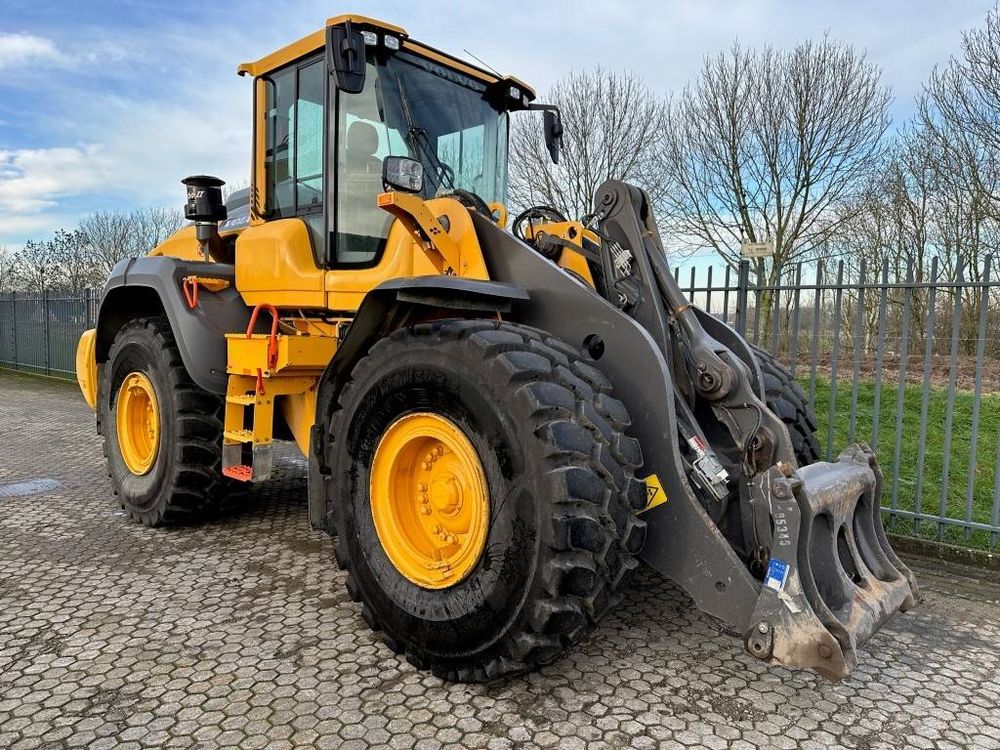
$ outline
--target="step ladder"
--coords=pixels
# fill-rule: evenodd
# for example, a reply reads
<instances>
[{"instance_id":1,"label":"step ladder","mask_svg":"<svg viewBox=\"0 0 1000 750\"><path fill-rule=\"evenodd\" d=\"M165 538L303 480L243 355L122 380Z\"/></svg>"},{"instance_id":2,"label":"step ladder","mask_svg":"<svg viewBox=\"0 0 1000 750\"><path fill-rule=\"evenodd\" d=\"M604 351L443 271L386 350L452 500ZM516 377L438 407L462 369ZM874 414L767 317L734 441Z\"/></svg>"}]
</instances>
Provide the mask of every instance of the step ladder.
<instances>
[{"instance_id":1,"label":"step ladder","mask_svg":"<svg viewBox=\"0 0 1000 750\"><path fill-rule=\"evenodd\" d=\"M270 477L272 469L272 448L276 399L303 394L316 389L320 377L336 351L337 339L333 336L303 333L287 334L278 333L278 313L272 305L258 305L254 310L246 334L227 334L227 370L229 374L225 404L222 461L222 471L225 476L238 481L262 481ZM273 315L270 334L257 334L253 332L260 309L267 309Z\"/></svg>"}]
</instances>

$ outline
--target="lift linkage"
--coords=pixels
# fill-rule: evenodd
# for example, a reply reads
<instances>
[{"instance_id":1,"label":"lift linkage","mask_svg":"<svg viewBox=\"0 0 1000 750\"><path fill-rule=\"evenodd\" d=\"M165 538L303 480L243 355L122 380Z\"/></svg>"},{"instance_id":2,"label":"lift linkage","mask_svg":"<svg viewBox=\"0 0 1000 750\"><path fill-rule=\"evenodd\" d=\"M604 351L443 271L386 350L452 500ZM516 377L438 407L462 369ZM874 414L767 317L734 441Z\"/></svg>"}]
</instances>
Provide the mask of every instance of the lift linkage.
<instances>
[{"instance_id":1,"label":"lift linkage","mask_svg":"<svg viewBox=\"0 0 1000 750\"><path fill-rule=\"evenodd\" d=\"M716 560L716 588L749 576L756 596L735 596L706 608L744 636L747 651L757 658L789 666L809 667L832 679L844 678L856 663L856 647L877 631L893 613L911 608L917 595L916 579L890 548L878 510L883 478L874 453L862 444L851 445L836 460L798 467L786 426L764 403L760 375L749 347L736 332L697 309L684 295L670 269L644 192L632 186L610 180L598 190L592 224L603 241L605 291L628 287L639 294L607 296L647 330L670 366L684 479L693 491L676 498L681 503L692 496L722 535L676 535L653 528L659 522L670 522L667 514L648 513L649 542L681 546L678 554L699 557L715 554L706 548L725 540L736 554L722 556L733 569L720 579ZM704 577L695 566L670 565L667 571L703 606ZM622 247L631 253L631 264L621 264ZM646 559L664 559L650 549Z\"/></svg>"}]
</instances>

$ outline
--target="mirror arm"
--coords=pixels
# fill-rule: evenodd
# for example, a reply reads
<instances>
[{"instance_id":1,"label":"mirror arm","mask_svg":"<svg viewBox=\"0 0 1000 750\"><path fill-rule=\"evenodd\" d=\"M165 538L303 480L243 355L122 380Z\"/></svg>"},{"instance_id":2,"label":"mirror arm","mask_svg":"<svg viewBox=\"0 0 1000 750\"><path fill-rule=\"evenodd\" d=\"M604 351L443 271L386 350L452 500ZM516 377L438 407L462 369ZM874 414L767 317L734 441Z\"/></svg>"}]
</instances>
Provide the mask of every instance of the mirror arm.
<instances>
[{"instance_id":1,"label":"mirror arm","mask_svg":"<svg viewBox=\"0 0 1000 750\"><path fill-rule=\"evenodd\" d=\"M553 112L558 116L560 116L560 111L557 105L542 103L531 103L527 105L526 109L530 111L549 111Z\"/></svg>"},{"instance_id":2,"label":"mirror arm","mask_svg":"<svg viewBox=\"0 0 1000 750\"><path fill-rule=\"evenodd\" d=\"M341 41L340 55L347 61L347 69L353 69L356 64L355 61L358 56L357 46L352 37L352 33L353 29L351 21L347 20L345 24L345 33L344 37Z\"/></svg>"}]
</instances>

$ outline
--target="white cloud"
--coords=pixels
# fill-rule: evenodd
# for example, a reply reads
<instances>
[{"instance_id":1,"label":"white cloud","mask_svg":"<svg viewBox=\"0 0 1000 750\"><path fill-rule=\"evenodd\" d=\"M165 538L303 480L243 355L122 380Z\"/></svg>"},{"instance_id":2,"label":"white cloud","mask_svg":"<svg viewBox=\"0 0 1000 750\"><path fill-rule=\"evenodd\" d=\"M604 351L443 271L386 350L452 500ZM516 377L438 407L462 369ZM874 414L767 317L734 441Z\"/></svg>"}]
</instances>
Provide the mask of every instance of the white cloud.
<instances>
[{"instance_id":1,"label":"white cloud","mask_svg":"<svg viewBox=\"0 0 1000 750\"><path fill-rule=\"evenodd\" d=\"M17 250L25 238L50 236L56 228L71 228L79 221L80 215L58 211L52 212L46 211L37 213L11 216L0 219L0 247L5 247L9 250Z\"/></svg>"},{"instance_id":2,"label":"white cloud","mask_svg":"<svg viewBox=\"0 0 1000 750\"><path fill-rule=\"evenodd\" d=\"M0 70L46 61L57 63L63 61L63 56L51 39L26 33L0 33Z\"/></svg>"},{"instance_id":3,"label":"white cloud","mask_svg":"<svg viewBox=\"0 0 1000 750\"><path fill-rule=\"evenodd\" d=\"M83 191L97 187L105 180L107 170L100 146L79 146L35 149L0 150L0 211L18 213L32 213L54 205L60 197L78 194ZM1 220L5 226L11 219L5 218Z\"/></svg>"}]
</instances>

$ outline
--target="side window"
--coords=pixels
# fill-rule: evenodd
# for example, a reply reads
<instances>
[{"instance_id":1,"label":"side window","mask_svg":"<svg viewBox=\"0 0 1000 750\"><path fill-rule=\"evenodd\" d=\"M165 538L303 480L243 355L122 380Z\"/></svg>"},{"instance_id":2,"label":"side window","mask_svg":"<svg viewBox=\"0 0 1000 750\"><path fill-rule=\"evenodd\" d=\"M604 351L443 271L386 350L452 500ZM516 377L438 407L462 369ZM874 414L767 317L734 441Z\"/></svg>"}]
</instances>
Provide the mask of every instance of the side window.
<instances>
[{"instance_id":1,"label":"side window","mask_svg":"<svg viewBox=\"0 0 1000 750\"><path fill-rule=\"evenodd\" d=\"M322 61L291 66L271 75L267 80L266 98L265 173L267 189L267 209L272 217L285 217L315 213L319 215L315 228L322 234L323 180L323 118L325 91ZM306 217L312 229L313 221Z\"/></svg>"},{"instance_id":2,"label":"side window","mask_svg":"<svg viewBox=\"0 0 1000 750\"><path fill-rule=\"evenodd\" d=\"M293 170L292 153L290 149L290 132L294 106L295 68L283 70L271 75L266 81L265 166L267 209L269 215L276 216L291 215L294 205L289 188Z\"/></svg>"},{"instance_id":3,"label":"side window","mask_svg":"<svg viewBox=\"0 0 1000 750\"><path fill-rule=\"evenodd\" d=\"M299 69L299 79L296 103L294 148L297 201L297 211L313 209L322 210L323 186L323 119L324 85L323 66L320 61Z\"/></svg>"},{"instance_id":4,"label":"side window","mask_svg":"<svg viewBox=\"0 0 1000 750\"><path fill-rule=\"evenodd\" d=\"M356 94L339 93L337 125L337 188L335 234L336 261L341 264L356 265L368 264L376 259L383 249L392 217L377 206L377 195L382 192L382 164L386 155L409 155L403 134L386 124L379 96L379 68L369 62L367 67L364 89Z\"/></svg>"}]
</instances>

